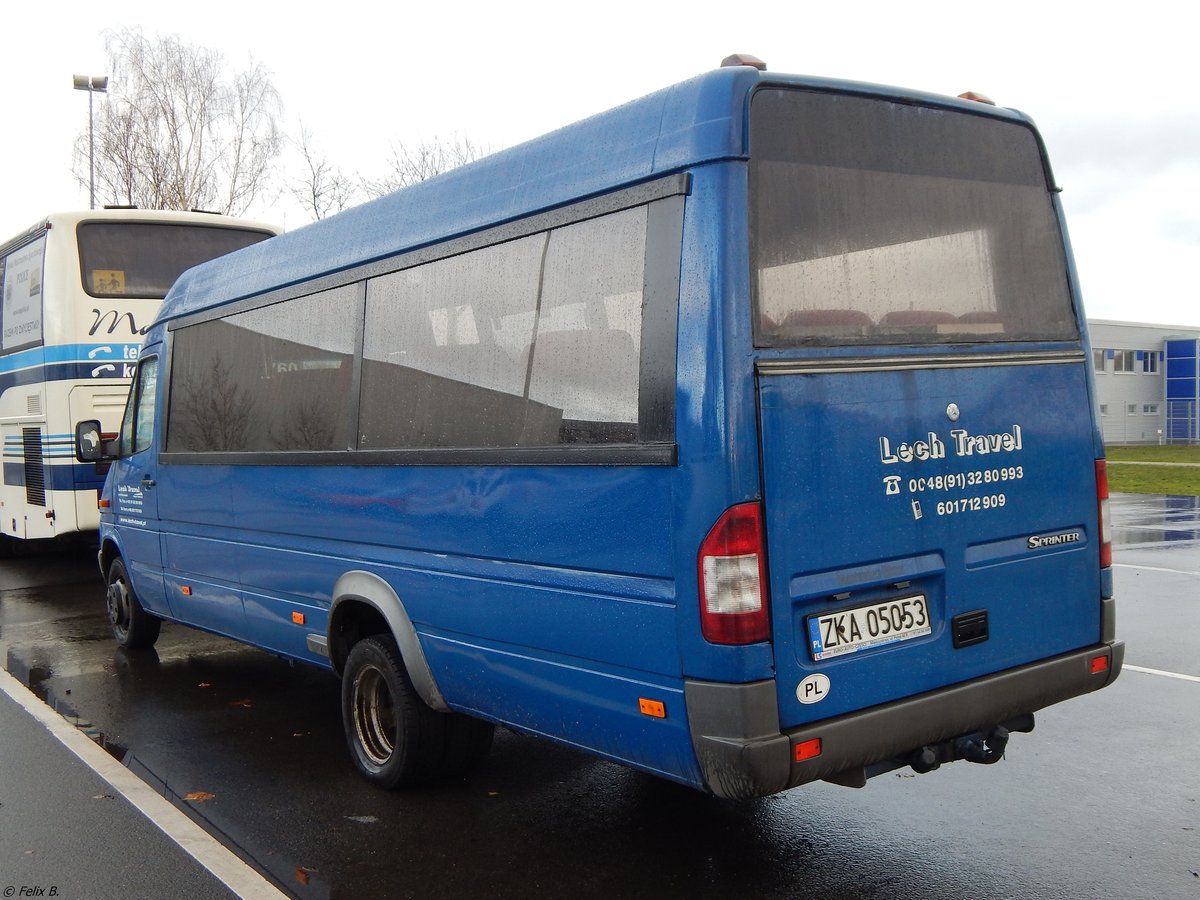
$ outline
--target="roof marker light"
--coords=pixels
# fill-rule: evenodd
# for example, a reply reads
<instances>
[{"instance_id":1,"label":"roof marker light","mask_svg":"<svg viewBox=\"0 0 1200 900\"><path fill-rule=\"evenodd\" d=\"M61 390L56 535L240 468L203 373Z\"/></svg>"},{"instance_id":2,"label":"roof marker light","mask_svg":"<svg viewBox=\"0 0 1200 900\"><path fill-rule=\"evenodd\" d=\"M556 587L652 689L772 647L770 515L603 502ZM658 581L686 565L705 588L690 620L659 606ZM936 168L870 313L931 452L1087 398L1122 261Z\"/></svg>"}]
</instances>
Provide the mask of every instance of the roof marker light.
<instances>
[{"instance_id":1,"label":"roof marker light","mask_svg":"<svg viewBox=\"0 0 1200 900\"><path fill-rule=\"evenodd\" d=\"M967 91L956 96L961 99L978 102L996 107L995 101L983 94L973 91Z\"/></svg>"},{"instance_id":2,"label":"roof marker light","mask_svg":"<svg viewBox=\"0 0 1200 900\"><path fill-rule=\"evenodd\" d=\"M750 54L733 54L722 60L721 67L749 66L764 72L767 68L766 62Z\"/></svg>"}]
</instances>

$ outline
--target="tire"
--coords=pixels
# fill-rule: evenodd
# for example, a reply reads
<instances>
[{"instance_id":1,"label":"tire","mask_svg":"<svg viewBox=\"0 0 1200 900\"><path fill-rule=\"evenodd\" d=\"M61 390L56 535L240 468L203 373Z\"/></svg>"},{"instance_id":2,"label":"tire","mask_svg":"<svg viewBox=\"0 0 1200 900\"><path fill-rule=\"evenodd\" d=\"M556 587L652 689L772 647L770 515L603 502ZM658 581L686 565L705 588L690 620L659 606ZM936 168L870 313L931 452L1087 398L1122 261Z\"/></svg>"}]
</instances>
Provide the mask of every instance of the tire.
<instances>
[{"instance_id":1,"label":"tire","mask_svg":"<svg viewBox=\"0 0 1200 900\"><path fill-rule=\"evenodd\" d=\"M349 654L342 674L342 713L346 739L356 767L367 779L386 790L412 786L462 772L479 762L486 754L492 741L492 725L460 714L434 711L417 694L393 638L379 634L357 642Z\"/></svg>"},{"instance_id":2,"label":"tire","mask_svg":"<svg viewBox=\"0 0 1200 900\"><path fill-rule=\"evenodd\" d=\"M161 619L145 611L133 591L122 559L118 557L111 564L108 571L106 601L106 612L113 635L119 646L127 650L147 649L153 646L160 634Z\"/></svg>"}]
</instances>

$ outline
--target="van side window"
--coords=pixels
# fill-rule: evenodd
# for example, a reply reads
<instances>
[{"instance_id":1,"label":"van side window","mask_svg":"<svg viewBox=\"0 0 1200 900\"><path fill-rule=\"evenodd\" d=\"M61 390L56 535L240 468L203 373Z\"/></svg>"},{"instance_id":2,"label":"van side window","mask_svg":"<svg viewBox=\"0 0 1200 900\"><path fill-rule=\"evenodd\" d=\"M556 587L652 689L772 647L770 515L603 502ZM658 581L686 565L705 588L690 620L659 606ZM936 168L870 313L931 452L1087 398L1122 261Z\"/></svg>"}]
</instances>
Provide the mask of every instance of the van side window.
<instances>
[{"instance_id":1,"label":"van side window","mask_svg":"<svg viewBox=\"0 0 1200 900\"><path fill-rule=\"evenodd\" d=\"M368 281L362 398L361 448L366 449L543 447L565 444L631 443L638 441L640 353L647 210L641 206L383 276Z\"/></svg>"},{"instance_id":2,"label":"van side window","mask_svg":"<svg viewBox=\"0 0 1200 900\"><path fill-rule=\"evenodd\" d=\"M368 282L361 418L361 447L368 449L517 446L543 442L548 433L556 433L558 425L548 407L530 407L525 398L529 350L546 235L539 234L375 278Z\"/></svg>"},{"instance_id":3,"label":"van side window","mask_svg":"<svg viewBox=\"0 0 1200 900\"><path fill-rule=\"evenodd\" d=\"M468 458L507 463L583 462L674 465L675 330L682 224L682 194L674 193L654 201L559 212L473 237L441 253L422 250L344 275L341 285L305 294L300 286L174 327L165 452L196 455L190 462L217 464L228 453L270 454L276 464L319 464L321 453L353 454L366 465L416 461L454 465Z\"/></svg>"},{"instance_id":4,"label":"van side window","mask_svg":"<svg viewBox=\"0 0 1200 900\"><path fill-rule=\"evenodd\" d=\"M167 451L289 451L346 450L353 442L351 378L360 314L359 287L348 285L183 328L177 333L172 368L171 414L167 442Z\"/></svg>"},{"instance_id":5,"label":"van side window","mask_svg":"<svg viewBox=\"0 0 1200 900\"><path fill-rule=\"evenodd\" d=\"M120 456L126 456L149 449L152 440L155 416L155 404L158 370L158 356L144 358L139 365L134 383L129 393L120 431Z\"/></svg>"},{"instance_id":6,"label":"van side window","mask_svg":"<svg viewBox=\"0 0 1200 900\"><path fill-rule=\"evenodd\" d=\"M138 371L137 413L132 445L134 453L139 453L149 449L153 438L156 405L159 358L155 356L143 360Z\"/></svg>"},{"instance_id":7,"label":"van side window","mask_svg":"<svg viewBox=\"0 0 1200 900\"><path fill-rule=\"evenodd\" d=\"M559 229L551 234L547 256L529 390L530 399L562 410L563 425L558 439L563 443L631 442L637 440L639 369L646 211L645 207Z\"/></svg>"}]
</instances>

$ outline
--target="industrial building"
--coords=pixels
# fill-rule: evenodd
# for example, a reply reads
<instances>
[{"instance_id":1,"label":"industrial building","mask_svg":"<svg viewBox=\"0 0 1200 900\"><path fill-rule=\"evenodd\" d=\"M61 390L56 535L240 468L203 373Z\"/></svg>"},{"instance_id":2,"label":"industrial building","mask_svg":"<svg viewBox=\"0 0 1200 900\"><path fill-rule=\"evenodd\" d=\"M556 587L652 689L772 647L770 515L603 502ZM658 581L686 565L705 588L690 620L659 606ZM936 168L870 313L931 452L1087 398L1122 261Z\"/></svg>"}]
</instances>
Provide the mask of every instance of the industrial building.
<instances>
[{"instance_id":1,"label":"industrial building","mask_svg":"<svg viewBox=\"0 0 1200 900\"><path fill-rule=\"evenodd\" d=\"M1200 443L1200 327L1175 326L1089 319L1088 324L1103 437L1106 444Z\"/></svg>"}]
</instances>

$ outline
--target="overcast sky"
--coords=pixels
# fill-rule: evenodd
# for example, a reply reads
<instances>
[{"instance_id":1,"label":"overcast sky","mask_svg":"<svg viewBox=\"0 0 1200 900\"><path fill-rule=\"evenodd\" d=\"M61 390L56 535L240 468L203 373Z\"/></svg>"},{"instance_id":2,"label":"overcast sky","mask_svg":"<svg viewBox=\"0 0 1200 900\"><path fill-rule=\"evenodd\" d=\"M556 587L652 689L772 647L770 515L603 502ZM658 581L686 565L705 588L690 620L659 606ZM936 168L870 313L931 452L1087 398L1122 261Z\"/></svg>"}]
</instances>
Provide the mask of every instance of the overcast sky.
<instances>
[{"instance_id":1,"label":"overcast sky","mask_svg":"<svg viewBox=\"0 0 1200 900\"><path fill-rule=\"evenodd\" d=\"M87 127L87 97L72 90L71 74L109 75L103 32L128 27L217 50L237 69L256 61L268 68L285 104L283 127L295 136L302 120L320 152L348 173L383 175L391 147L458 135L498 150L717 66L729 52L748 52L765 59L772 70L884 83L951 95L974 89L1034 117L1046 140L1063 199L1089 317L1200 326L1200 129L1196 39L1190 4L1153 0L1121 5L1042 2L961 3L829 2L680 3L612 0L602 3L451 2L280 4L211 0L196 4L110 0L106 3L17 3L5 11L1 65L4 105L0 158L4 179L0 241L52 211L87 207L88 195L71 174L72 141ZM309 221L285 192L249 210L250 215L294 228Z\"/></svg>"}]
</instances>

